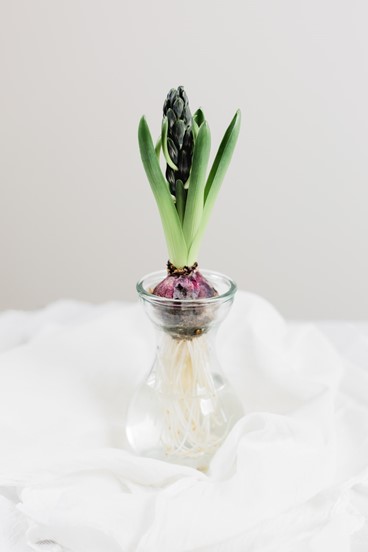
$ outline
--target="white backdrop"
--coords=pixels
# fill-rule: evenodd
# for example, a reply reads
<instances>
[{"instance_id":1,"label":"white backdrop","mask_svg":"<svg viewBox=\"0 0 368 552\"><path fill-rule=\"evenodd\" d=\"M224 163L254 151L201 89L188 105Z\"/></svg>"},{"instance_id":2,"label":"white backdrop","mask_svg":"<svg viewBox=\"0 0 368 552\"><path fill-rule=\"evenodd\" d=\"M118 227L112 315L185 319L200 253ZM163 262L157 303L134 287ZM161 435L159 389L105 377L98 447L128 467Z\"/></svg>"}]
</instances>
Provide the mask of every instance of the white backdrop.
<instances>
[{"instance_id":1,"label":"white backdrop","mask_svg":"<svg viewBox=\"0 0 368 552\"><path fill-rule=\"evenodd\" d=\"M135 298L134 282L144 273L163 268L167 256L158 214L139 159L136 133L139 117L145 113L154 132L159 131L162 103L169 88L184 84L193 110L201 104L210 124L214 149L237 107L243 110L243 125L237 150L201 250L200 265L230 274L242 288L264 295L287 316L301 318L368 318L368 270L367 247L368 223L368 110L367 26L368 4L363 0L265 0L261 1L165 0L129 2L121 0L0 0L0 308L33 308L62 297L95 301Z\"/></svg>"}]
</instances>

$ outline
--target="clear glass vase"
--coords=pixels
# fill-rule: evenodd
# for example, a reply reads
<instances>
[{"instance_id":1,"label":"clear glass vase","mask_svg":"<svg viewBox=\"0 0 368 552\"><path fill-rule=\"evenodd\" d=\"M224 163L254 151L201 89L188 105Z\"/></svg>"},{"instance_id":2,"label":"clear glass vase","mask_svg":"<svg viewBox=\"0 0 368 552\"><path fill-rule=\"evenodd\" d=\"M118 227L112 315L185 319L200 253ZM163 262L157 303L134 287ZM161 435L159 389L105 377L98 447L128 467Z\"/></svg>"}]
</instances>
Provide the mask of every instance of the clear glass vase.
<instances>
[{"instance_id":1,"label":"clear glass vase","mask_svg":"<svg viewBox=\"0 0 368 552\"><path fill-rule=\"evenodd\" d=\"M200 271L219 293L216 297L194 300L174 300L156 296L151 293L157 283L165 278L166 274L163 270L144 277L137 285L137 290L149 317L156 329L157 343L156 353L153 365L146 379L138 388L132 398L128 411L126 428L128 441L135 452L141 455L186 465L205 471L212 456L224 440L234 424L242 415L242 407L219 365L215 348L216 330L230 309L236 290L235 282L223 275L207 271Z\"/></svg>"}]
</instances>

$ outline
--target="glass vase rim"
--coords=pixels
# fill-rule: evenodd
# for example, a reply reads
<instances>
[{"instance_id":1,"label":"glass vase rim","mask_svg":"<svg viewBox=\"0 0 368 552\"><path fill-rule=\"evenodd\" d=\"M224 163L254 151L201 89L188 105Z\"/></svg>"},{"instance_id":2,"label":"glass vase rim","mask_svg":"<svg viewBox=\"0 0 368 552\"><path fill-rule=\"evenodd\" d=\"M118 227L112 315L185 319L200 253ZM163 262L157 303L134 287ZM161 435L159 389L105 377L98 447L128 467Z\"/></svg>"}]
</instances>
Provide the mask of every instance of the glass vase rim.
<instances>
[{"instance_id":1,"label":"glass vase rim","mask_svg":"<svg viewBox=\"0 0 368 552\"><path fill-rule=\"evenodd\" d=\"M190 299L175 299L157 296L145 289L144 284L148 279L157 279L157 284L168 275L166 270L155 271L148 273L138 280L136 287L137 292L140 298L141 298L158 305L176 305L180 302L182 306L205 305L224 302L228 300L233 299L238 288L236 282L228 276L220 272L207 269L201 269L200 272L203 276L211 278L212 277L226 283L227 289L222 293L213 297Z\"/></svg>"}]
</instances>

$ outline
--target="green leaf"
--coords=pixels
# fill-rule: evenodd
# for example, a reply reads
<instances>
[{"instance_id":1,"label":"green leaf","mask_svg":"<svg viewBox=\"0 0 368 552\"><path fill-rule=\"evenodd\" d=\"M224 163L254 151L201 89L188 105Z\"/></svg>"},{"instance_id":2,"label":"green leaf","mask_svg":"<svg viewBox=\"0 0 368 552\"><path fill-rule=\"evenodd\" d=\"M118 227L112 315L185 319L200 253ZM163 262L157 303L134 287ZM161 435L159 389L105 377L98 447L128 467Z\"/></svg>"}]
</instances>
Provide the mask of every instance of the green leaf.
<instances>
[{"instance_id":1,"label":"green leaf","mask_svg":"<svg viewBox=\"0 0 368 552\"><path fill-rule=\"evenodd\" d=\"M207 167L209 159L211 141L209 127L205 121L200 127L194 147L190 179L183 224L183 232L189 249L198 230L200 224L203 211L204 199L204 193Z\"/></svg>"},{"instance_id":2,"label":"green leaf","mask_svg":"<svg viewBox=\"0 0 368 552\"><path fill-rule=\"evenodd\" d=\"M225 133L220 145L214 161L206 184L205 193L205 204L208 198L211 192L210 201L213 205L218 193L231 160L237 141L240 129L241 119L241 113L238 109Z\"/></svg>"},{"instance_id":3,"label":"green leaf","mask_svg":"<svg viewBox=\"0 0 368 552\"><path fill-rule=\"evenodd\" d=\"M201 125L205 122L205 118L203 110L200 108L195 111L192 117L193 127L193 134L194 142L195 142L198 135L199 129Z\"/></svg>"},{"instance_id":4,"label":"green leaf","mask_svg":"<svg viewBox=\"0 0 368 552\"><path fill-rule=\"evenodd\" d=\"M211 169L210 173L208 177L204 193L204 206L202 219L197 233L193 241L190 245L190 249L188 259L188 265L192 264L196 261L201 241L221 186L232 157L237 141L239 133L241 121L241 114L239 109L232 120L224 135Z\"/></svg>"},{"instance_id":5,"label":"green leaf","mask_svg":"<svg viewBox=\"0 0 368 552\"><path fill-rule=\"evenodd\" d=\"M203 110L200 108L196 110L196 111L193 115L193 120L196 124L198 128L206 121L205 116Z\"/></svg>"},{"instance_id":6,"label":"green leaf","mask_svg":"<svg viewBox=\"0 0 368 552\"><path fill-rule=\"evenodd\" d=\"M161 142L162 150L167 163L173 170L177 171L179 169L178 168L171 159L168 150L167 146L168 126L168 120L166 116L165 116L162 123Z\"/></svg>"},{"instance_id":7,"label":"green leaf","mask_svg":"<svg viewBox=\"0 0 368 552\"><path fill-rule=\"evenodd\" d=\"M195 143L199 130L199 127L193 118L193 126L192 124L193 132L193 139Z\"/></svg>"},{"instance_id":8,"label":"green leaf","mask_svg":"<svg viewBox=\"0 0 368 552\"><path fill-rule=\"evenodd\" d=\"M183 182L181 180L177 180L176 183L176 208L178 212L179 218L182 224L184 217L186 198L186 191L184 188Z\"/></svg>"},{"instance_id":9,"label":"green leaf","mask_svg":"<svg viewBox=\"0 0 368 552\"><path fill-rule=\"evenodd\" d=\"M139 124L138 133L138 138L141 157L146 174L150 184L159 210L167 244L170 260L176 267L180 268L186 265L187 255L187 247L181 225L180 219L166 181L161 171L154 147L150 131L145 117L142 117Z\"/></svg>"},{"instance_id":10,"label":"green leaf","mask_svg":"<svg viewBox=\"0 0 368 552\"><path fill-rule=\"evenodd\" d=\"M160 155L161 147L161 136L160 136L157 141L155 147L155 152L158 159L159 159Z\"/></svg>"}]
</instances>

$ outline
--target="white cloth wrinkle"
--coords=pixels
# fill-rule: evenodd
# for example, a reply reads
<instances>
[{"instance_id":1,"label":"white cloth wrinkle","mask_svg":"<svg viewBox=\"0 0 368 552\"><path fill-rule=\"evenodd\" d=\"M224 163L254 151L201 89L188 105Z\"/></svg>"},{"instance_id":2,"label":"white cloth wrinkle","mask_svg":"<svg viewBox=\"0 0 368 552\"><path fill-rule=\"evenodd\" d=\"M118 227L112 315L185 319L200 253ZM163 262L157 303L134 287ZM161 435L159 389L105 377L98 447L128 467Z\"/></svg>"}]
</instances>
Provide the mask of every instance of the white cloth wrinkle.
<instances>
[{"instance_id":1,"label":"white cloth wrinkle","mask_svg":"<svg viewBox=\"0 0 368 552\"><path fill-rule=\"evenodd\" d=\"M0 314L0 485L18 489L18 503L0 495L22 520L26 548L14 548L9 538L4 552L25 552L29 550L68 552L278 552L325 552L330 543L342 552L350 552L351 536L360 529L364 520L359 508L351 506L353 493L342 486L354 476L356 488L366 483L359 472L368 462L368 447L363 447L358 464L355 453L363 432L358 428L351 431L352 421L362 428L368 427L368 407L363 402L355 409L354 393L360 393L346 374L350 368L342 354L311 324L288 325L266 300L239 291L232 310L218 333L218 354L223 367L244 405L245 412L213 459L207 475L185 467L136 456L129 452L124 435L124 419L131 392L150 367L154 348L153 332L139 305L113 303L98 307L70 302L60 302L39 313L26 313L22 322L22 313ZM365 367L350 360L355 371L362 372L360 379L366 384ZM9 518L0 510L0 525L9 526ZM348 443L350 454L341 453Z\"/></svg>"}]
</instances>

